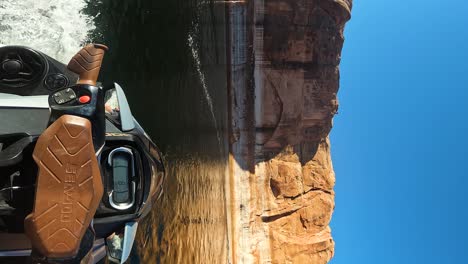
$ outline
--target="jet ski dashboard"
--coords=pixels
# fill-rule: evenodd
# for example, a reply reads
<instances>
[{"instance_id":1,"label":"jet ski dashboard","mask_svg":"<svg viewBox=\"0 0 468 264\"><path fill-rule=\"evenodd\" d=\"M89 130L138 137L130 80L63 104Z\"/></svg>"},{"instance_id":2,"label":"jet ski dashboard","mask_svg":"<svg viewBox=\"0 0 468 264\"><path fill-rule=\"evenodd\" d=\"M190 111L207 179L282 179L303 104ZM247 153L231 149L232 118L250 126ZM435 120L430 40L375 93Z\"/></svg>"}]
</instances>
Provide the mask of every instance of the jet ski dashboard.
<instances>
[{"instance_id":1,"label":"jet ski dashboard","mask_svg":"<svg viewBox=\"0 0 468 264\"><path fill-rule=\"evenodd\" d=\"M79 76L67 69L65 65L52 58L45 54L30 48L22 46L5 46L0 48L0 93L14 94L23 96L42 95L47 95L54 91L68 86L75 83Z\"/></svg>"}]
</instances>

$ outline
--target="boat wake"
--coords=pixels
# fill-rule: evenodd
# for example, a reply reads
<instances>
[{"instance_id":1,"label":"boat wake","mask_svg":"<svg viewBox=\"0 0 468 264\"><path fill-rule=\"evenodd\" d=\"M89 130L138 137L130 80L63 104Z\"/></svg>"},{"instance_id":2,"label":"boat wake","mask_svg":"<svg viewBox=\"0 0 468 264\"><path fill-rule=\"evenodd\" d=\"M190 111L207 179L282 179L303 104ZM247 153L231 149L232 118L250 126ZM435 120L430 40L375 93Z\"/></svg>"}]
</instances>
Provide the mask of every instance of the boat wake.
<instances>
[{"instance_id":1,"label":"boat wake","mask_svg":"<svg viewBox=\"0 0 468 264\"><path fill-rule=\"evenodd\" d=\"M83 43L88 42L88 34L95 29L93 18L82 13L81 10L87 6L85 0L57 0L53 1L45 0L0 0L0 46L9 45L24 45L38 50L66 64L78 49L79 50Z\"/></svg>"}]
</instances>

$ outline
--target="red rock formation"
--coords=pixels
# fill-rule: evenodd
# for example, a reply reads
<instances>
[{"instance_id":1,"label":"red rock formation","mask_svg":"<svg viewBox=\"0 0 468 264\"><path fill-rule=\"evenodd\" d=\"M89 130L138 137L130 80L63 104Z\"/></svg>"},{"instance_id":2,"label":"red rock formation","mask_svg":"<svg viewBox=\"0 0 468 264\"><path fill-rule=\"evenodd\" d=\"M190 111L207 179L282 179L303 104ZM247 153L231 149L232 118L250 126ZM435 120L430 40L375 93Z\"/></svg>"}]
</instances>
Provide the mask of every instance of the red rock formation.
<instances>
[{"instance_id":1,"label":"red rock formation","mask_svg":"<svg viewBox=\"0 0 468 264\"><path fill-rule=\"evenodd\" d=\"M231 154L228 202L231 210L229 219L232 263L326 263L333 257L334 245L329 226L334 206L334 195L333 188L335 180L330 154L329 132L332 126L332 119L338 108L336 97L339 85L339 67L345 22L350 18L351 0L256 0L248 2L239 2L228 7L229 27L228 40L231 46L228 53L228 58L231 64L230 85Z\"/></svg>"}]
</instances>

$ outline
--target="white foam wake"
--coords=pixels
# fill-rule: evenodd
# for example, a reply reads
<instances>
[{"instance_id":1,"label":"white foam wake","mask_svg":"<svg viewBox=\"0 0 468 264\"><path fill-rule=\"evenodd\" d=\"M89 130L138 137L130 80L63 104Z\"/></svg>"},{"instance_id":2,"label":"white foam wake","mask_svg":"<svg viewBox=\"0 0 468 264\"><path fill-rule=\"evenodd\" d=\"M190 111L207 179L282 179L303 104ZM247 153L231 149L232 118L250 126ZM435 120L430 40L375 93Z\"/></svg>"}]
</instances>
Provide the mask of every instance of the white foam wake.
<instances>
[{"instance_id":1,"label":"white foam wake","mask_svg":"<svg viewBox=\"0 0 468 264\"><path fill-rule=\"evenodd\" d=\"M88 40L88 34L95 28L92 17L85 15L81 11L86 5L85 0L0 0L0 45L24 45L38 50L64 63L68 63L70 59L80 48L82 44Z\"/></svg>"}]
</instances>

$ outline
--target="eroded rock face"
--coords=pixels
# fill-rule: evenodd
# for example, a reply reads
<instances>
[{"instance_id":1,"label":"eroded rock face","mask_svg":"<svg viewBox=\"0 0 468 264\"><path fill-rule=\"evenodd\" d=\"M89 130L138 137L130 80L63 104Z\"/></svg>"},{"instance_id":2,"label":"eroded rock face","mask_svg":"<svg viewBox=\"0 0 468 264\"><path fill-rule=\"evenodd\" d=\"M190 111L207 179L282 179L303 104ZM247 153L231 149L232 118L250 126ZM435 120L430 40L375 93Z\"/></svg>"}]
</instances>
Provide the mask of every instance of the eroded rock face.
<instances>
[{"instance_id":1,"label":"eroded rock face","mask_svg":"<svg viewBox=\"0 0 468 264\"><path fill-rule=\"evenodd\" d=\"M327 263L333 255L333 241L331 237L329 225L334 207L334 195L333 191L334 181L333 168L330 159L329 141L326 139L321 141L312 159L303 165L299 159L300 155L295 154L294 148L287 148L276 157L268 161L264 161L266 165L266 176L272 183L276 176L274 169L268 169L279 165L283 167L283 174L294 175L299 187L297 192L294 188L294 195L288 196L289 185L282 185L278 186L279 191L272 190L268 198L269 202L263 206L261 220L268 225L271 253L270 258L273 263ZM296 262L300 260L308 262Z\"/></svg>"},{"instance_id":2,"label":"eroded rock face","mask_svg":"<svg viewBox=\"0 0 468 264\"><path fill-rule=\"evenodd\" d=\"M332 124L332 119L338 108L337 95L339 84L339 66L344 39L343 34L345 22L350 18L351 0L256 0L230 7L231 77L231 142L230 195L231 217L229 223L231 230L231 258L233 263L327 263L334 255L334 244L329 226L334 207L334 192L335 176L330 155L330 143L328 137Z\"/></svg>"}]
</instances>

